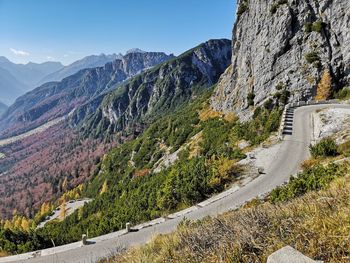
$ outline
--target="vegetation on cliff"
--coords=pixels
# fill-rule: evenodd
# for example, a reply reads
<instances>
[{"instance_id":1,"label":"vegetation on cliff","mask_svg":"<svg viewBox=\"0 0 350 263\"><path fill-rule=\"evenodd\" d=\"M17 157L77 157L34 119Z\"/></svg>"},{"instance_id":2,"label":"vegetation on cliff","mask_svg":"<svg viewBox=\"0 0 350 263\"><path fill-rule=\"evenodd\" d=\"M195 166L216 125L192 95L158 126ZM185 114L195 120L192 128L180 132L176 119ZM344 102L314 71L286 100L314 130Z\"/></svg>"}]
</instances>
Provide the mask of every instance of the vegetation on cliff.
<instances>
[{"instance_id":1,"label":"vegetation on cliff","mask_svg":"<svg viewBox=\"0 0 350 263\"><path fill-rule=\"evenodd\" d=\"M255 262L266 262L268 256L275 251L289 244L312 258L329 262L347 262L349 253L348 238L348 230L350 226L350 221L348 220L350 196L350 164L346 162L335 164L330 162L334 159L325 159L324 157L314 160L314 164L284 186L275 190L265 200L255 199L239 209L216 217L194 222L185 220L173 234L159 235L146 245L129 250L115 257L104 261L111 263L124 262ZM349 142L339 147L349 149Z\"/></svg>"}]
</instances>

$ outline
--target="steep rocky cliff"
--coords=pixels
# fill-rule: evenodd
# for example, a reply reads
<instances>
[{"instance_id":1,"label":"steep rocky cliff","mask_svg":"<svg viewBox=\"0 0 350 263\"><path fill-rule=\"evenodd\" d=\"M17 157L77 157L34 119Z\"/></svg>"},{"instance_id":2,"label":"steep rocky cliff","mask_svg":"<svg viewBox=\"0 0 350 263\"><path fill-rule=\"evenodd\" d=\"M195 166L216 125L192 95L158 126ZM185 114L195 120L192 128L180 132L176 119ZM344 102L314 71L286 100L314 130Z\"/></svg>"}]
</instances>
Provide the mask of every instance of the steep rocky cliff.
<instances>
[{"instance_id":1,"label":"steep rocky cliff","mask_svg":"<svg viewBox=\"0 0 350 263\"><path fill-rule=\"evenodd\" d=\"M231 55L231 41L224 39L218 40L211 40L202 44L195 48L188 51L176 58L163 63L158 66L132 78L129 82L120 86L102 98L100 96L90 103L86 104L75 112L72 117L73 122L82 124L86 133L98 135L107 131L114 132L121 131L134 125L138 126L142 123L151 121L158 116L166 113L191 98L197 89L205 89L215 84L221 75L230 63Z\"/></svg>"},{"instance_id":2,"label":"steep rocky cliff","mask_svg":"<svg viewBox=\"0 0 350 263\"><path fill-rule=\"evenodd\" d=\"M236 23L233 30L232 63L222 76L216 91L212 98L212 105L215 110L227 112L235 111L243 120L249 117L255 106L263 104L268 99L275 100L277 94L286 91L290 94L289 101L309 100L314 98L318 84L324 72L329 71L332 78L332 89L336 90L349 85L350 77L350 2L345 0L336 1L328 0L241 0L238 6Z\"/></svg>"},{"instance_id":3,"label":"steep rocky cliff","mask_svg":"<svg viewBox=\"0 0 350 263\"><path fill-rule=\"evenodd\" d=\"M173 55L169 55L159 52L147 52L145 53L129 53L122 58L106 64L102 67L82 70L75 74L66 78L59 82L49 82L17 99L16 101L0 119L0 137L4 137L23 132L29 129L33 128L57 117L64 116L77 107L83 104L109 89L113 88L120 83L137 74L142 71L174 57Z\"/></svg>"}]
</instances>

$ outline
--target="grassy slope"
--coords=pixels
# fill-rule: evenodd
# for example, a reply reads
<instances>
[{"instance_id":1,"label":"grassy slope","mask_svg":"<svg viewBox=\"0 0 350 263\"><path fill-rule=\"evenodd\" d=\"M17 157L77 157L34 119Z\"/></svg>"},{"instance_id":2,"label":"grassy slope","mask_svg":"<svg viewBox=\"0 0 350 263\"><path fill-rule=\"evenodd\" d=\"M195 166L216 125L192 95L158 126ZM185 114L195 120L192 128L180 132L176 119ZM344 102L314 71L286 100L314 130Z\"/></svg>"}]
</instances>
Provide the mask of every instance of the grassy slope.
<instances>
[{"instance_id":1,"label":"grassy slope","mask_svg":"<svg viewBox=\"0 0 350 263\"><path fill-rule=\"evenodd\" d=\"M148 244L142 247L133 249L115 258L109 260L109 262L261 262L266 262L267 257L276 250L286 245L290 245L311 257L329 262L349 262L350 256L349 238L350 222L350 182L349 163L338 165L330 164L324 167L324 161L329 163L331 159L320 159L312 161L314 165L288 184L278 189L266 201L254 200L241 209L227 213L216 218L209 218L196 222L184 221L175 233L156 237ZM345 158L349 153L349 142L340 147ZM278 200L290 200L282 202Z\"/></svg>"}]
</instances>

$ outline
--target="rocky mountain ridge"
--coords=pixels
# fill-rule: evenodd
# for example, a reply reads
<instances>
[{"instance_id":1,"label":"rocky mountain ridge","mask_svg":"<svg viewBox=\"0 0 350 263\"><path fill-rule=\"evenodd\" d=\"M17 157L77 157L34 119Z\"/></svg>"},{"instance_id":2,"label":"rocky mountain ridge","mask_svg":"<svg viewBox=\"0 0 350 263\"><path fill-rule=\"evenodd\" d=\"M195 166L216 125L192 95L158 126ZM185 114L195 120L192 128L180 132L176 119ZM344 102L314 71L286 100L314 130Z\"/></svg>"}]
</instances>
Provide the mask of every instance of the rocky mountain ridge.
<instances>
[{"instance_id":1,"label":"rocky mountain ridge","mask_svg":"<svg viewBox=\"0 0 350 263\"><path fill-rule=\"evenodd\" d=\"M120 54L116 54L106 55L102 53L103 54L97 55L95 55L87 56L68 65L44 77L44 78L40 80L39 84L41 85L48 82L55 81L60 81L67 77L72 75L83 69L101 67L105 65L106 63L111 62L117 59L121 59L123 56Z\"/></svg>"},{"instance_id":2,"label":"rocky mountain ridge","mask_svg":"<svg viewBox=\"0 0 350 263\"><path fill-rule=\"evenodd\" d=\"M0 136L5 137L24 132L45 123L50 120L66 115L75 108L96 96L144 70L172 58L174 56L159 52L149 52L145 53L130 53L122 58L106 64L104 66L90 69L84 69L75 74L64 79L60 82L49 82L17 99L16 101L0 119Z\"/></svg>"},{"instance_id":3,"label":"rocky mountain ridge","mask_svg":"<svg viewBox=\"0 0 350 263\"><path fill-rule=\"evenodd\" d=\"M63 67L62 63L56 62L34 63L30 62L26 64L16 64L10 61L5 57L0 57L0 97L2 101L9 105L13 103L17 97L22 95L32 89L36 87L39 80L45 76Z\"/></svg>"},{"instance_id":4,"label":"rocky mountain ridge","mask_svg":"<svg viewBox=\"0 0 350 263\"><path fill-rule=\"evenodd\" d=\"M315 97L317 86L323 74L329 70L332 80L332 89L337 90L350 84L350 1L334 1L324 0L318 1L284 0L278 1L270 0L266 1L240 0L237 12L237 19L233 31L232 61L231 65L223 75L216 91L212 98L212 107L218 111L237 113L241 118L245 119L251 116L254 106L258 106L270 99L274 100L273 96L285 90L290 94L289 101L294 102L304 100L309 100Z\"/></svg>"},{"instance_id":5,"label":"rocky mountain ridge","mask_svg":"<svg viewBox=\"0 0 350 263\"><path fill-rule=\"evenodd\" d=\"M26 64L17 64L10 61L5 57L0 57L0 67L6 70L12 74L17 80L25 85L30 88L34 88L43 77L64 67L60 62L52 62L50 61L42 63L36 63L30 62Z\"/></svg>"},{"instance_id":6,"label":"rocky mountain ridge","mask_svg":"<svg viewBox=\"0 0 350 263\"><path fill-rule=\"evenodd\" d=\"M107 94L103 98L99 97L91 103L84 106L85 108L76 111L72 118L75 125L80 123L87 134L99 135L107 131L109 134L127 129L135 125L138 126L145 122L151 122L155 118L165 113L191 98L197 89L205 89L215 84L220 76L230 63L231 53L231 41L224 39L218 40L210 40L186 52L178 57L163 63L156 67L136 76L126 83Z\"/></svg>"}]
</instances>

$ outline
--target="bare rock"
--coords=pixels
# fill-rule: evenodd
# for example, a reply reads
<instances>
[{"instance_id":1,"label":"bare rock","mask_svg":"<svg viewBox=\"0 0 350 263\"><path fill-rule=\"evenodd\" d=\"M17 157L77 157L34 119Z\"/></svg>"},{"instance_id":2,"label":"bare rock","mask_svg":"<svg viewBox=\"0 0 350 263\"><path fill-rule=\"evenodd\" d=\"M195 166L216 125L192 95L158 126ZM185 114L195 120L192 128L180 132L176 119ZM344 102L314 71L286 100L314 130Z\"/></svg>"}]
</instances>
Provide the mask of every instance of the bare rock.
<instances>
[{"instance_id":1,"label":"bare rock","mask_svg":"<svg viewBox=\"0 0 350 263\"><path fill-rule=\"evenodd\" d=\"M334 90L349 85L350 77L350 1L310 0L290 0L286 1L262 0L241 0L239 5L245 5L245 8L241 8L233 31L233 41L232 64L221 77L215 93L212 98L212 106L216 111L237 113L242 120L250 117L254 108L248 104L248 93L254 94L254 106L260 106L269 98L273 99L276 93L285 90L290 92L289 102L312 99L316 93L316 88L322 74L326 69L330 71L332 75ZM310 55L314 55L312 60L306 58Z\"/></svg>"}]
</instances>

